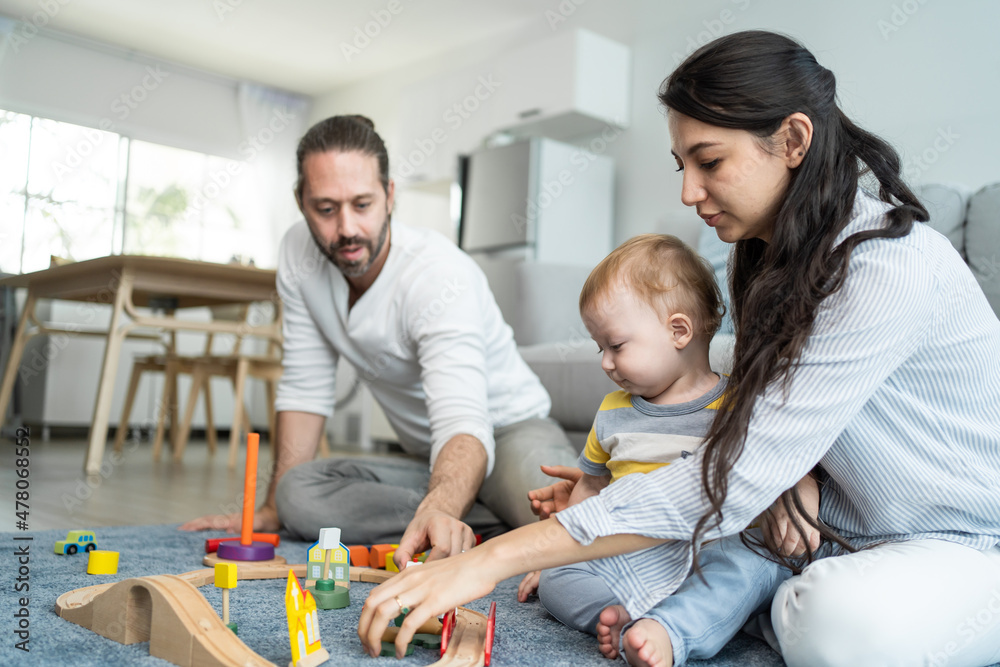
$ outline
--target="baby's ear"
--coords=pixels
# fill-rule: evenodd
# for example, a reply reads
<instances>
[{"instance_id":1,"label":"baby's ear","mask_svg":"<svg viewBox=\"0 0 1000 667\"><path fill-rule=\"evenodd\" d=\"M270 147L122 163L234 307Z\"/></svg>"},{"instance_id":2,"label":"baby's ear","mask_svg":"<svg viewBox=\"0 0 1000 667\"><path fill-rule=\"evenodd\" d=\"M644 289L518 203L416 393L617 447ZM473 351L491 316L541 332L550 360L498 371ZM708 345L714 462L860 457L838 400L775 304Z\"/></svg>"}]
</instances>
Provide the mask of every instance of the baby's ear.
<instances>
[{"instance_id":1,"label":"baby's ear","mask_svg":"<svg viewBox=\"0 0 1000 667\"><path fill-rule=\"evenodd\" d=\"M675 347L679 350L684 348L694 338L694 330L692 321L687 315L680 313L675 313L668 318L667 325L673 338Z\"/></svg>"}]
</instances>

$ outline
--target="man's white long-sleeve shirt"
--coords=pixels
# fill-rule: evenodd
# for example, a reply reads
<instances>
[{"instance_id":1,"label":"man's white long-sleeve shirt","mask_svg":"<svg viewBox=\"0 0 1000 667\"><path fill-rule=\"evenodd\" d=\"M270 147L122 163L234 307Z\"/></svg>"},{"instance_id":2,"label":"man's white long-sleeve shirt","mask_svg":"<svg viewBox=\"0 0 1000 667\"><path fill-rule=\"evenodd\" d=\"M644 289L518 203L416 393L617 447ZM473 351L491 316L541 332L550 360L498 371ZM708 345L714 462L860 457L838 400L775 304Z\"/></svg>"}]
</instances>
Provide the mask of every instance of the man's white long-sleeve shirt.
<instances>
[{"instance_id":1,"label":"man's white long-sleeve shirt","mask_svg":"<svg viewBox=\"0 0 1000 667\"><path fill-rule=\"evenodd\" d=\"M388 257L376 280L352 307L348 307L349 285L340 270L320 253L303 220L287 231L279 250L278 291L283 302L284 371L276 397L276 411L299 411L331 416L334 403L336 367L340 356L345 357L365 380L408 453L429 457L431 468L442 447L456 434L471 434L483 443L488 455L487 475L495 462L493 428L548 415L551 401L537 377L518 354L511 329L504 321L483 273L471 258L438 233L392 224Z\"/></svg>"}]
</instances>

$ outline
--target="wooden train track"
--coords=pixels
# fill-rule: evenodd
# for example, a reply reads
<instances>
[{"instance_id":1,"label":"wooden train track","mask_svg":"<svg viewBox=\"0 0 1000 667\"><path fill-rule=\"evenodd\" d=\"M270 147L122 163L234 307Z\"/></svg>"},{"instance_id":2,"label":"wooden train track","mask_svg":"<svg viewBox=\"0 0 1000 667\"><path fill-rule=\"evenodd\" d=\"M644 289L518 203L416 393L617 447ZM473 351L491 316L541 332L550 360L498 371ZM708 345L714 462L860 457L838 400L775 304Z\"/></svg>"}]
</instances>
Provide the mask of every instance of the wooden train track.
<instances>
[{"instance_id":1,"label":"wooden train track","mask_svg":"<svg viewBox=\"0 0 1000 667\"><path fill-rule=\"evenodd\" d=\"M62 618L123 644L148 641L151 655L184 667L277 667L245 645L236 634L229 630L197 588L214 582L214 570L209 568L176 575L160 575L132 578L118 582L85 587L64 593L56 600L56 612ZM484 663L487 620L481 613L459 607L447 652L433 667L481 667ZM290 568L299 579L305 576L306 565L269 564L241 565L238 572L241 580L285 578ZM379 584L396 574L384 570L350 567L350 580Z\"/></svg>"}]
</instances>

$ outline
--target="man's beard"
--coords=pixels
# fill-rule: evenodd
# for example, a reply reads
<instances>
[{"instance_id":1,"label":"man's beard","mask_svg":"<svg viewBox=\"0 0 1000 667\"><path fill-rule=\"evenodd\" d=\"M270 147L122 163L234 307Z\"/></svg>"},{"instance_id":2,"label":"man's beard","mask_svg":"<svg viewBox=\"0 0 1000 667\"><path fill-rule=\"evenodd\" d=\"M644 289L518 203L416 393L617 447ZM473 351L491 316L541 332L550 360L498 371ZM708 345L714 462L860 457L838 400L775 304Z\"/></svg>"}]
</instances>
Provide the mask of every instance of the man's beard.
<instances>
[{"instance_id":1,"label":"man's beard","mask_svg":"<svg viewBox=\"0 0 1000 667\"><path fill-rule=\"evenodd\" d=\"M340 270L343 275L348 278L354 278L364 275L371 267L382 250L387 239L391 216L388 212L374 245L371 240L360 237L341 238L339 242L324 246L322 241L312 232L313 239L323 255ZM338 249L353 246L362 246L367 248L369 253L366 259L350 261L339 258L336 253ZM311 233L313 228L309 226Z\"/></svg>"}]
</instances>

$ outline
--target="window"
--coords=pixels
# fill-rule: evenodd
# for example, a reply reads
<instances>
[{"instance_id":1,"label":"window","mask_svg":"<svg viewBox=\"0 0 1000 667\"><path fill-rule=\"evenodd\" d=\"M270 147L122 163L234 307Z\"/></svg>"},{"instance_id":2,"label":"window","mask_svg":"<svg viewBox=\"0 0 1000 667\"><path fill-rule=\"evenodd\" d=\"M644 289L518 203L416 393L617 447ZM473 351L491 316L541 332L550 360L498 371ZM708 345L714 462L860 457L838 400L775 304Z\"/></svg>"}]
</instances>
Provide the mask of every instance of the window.
<instances>
[{"instance_id":1,"label":"window","mask_svg":"<svg viewBox=\"0 0 1000 667\"><path fill-rule=\"evenodd\" d=\"M52 255L78 261L116 253L168 256L216 262L250 259L265 235L267 222L243 163L214 156L135 140L110 132L7 111L0 111L0 218L0 271L13 274L48 268Z\"/></svg>"},{"instance_id":2,"label":"window","mask_svg":"<svg viewBox=\"0 0 1000 667\"><path fill-rule=\"evenodd\" d=\"M222 262L253 257L255 244L261 238L266 222L260 215L255 192L241 162L140 141L130 141L124 248L125 254L150 254Z\"/></svg>"}]
</instances>

